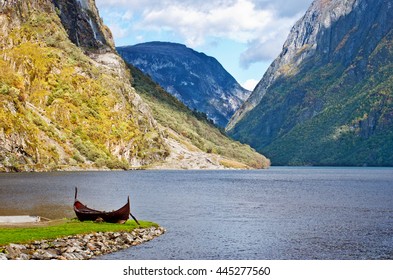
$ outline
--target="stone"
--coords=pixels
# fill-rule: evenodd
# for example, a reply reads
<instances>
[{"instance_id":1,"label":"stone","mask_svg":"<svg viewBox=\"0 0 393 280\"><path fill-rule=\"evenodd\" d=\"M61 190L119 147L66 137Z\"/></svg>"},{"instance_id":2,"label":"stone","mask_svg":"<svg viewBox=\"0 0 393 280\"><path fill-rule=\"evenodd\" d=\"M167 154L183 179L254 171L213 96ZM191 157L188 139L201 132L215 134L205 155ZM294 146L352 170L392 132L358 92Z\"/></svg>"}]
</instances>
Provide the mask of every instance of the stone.
<instances>
[{"instance_id":1,"label":"stone","mask_svg":"<svg viewBox=\"0 0 393 280\"><path fill-rule=\"evenodd\" d=\"M42 260L44 259L42 254L39 254L41 253L37 251L33 253L32 258L33 259L38 260Z\"/></svg>"},{"instance_id":2,"label":"stone","mask_svg":"<svg viewBox=\"0 0 393 280\"><path fill-rule=\"evenodd\" d=\"M96 251L98 249L91 243L87 243L86 247L90 250L92 251Z\"/></svg>"},{"instance_id":3,"label":"stone","mask_svg":"<svg viewBox=\"0 0 393 280\"><path fill-rule=\"evenodd\" d=\"M29 260L30 258L31 257L27 254L24 253L20 254L18 258L15 260Z\"/></svg>"},{"instance_id":4,"label":"stone","mask_svg":"<svg viewBox=\"0 0 393 280\"><path fill-rule=\"evenodd\" d=\"M134 237L130 234L126 233L123 237L124 243L128 244L132 244L133 240L134 242Z\"/></svg>"},{"instance_id":5,"label":"stone","mask_svg":"<svg viewBox=\"0 0 393 280\"><path fill-rule=\"evenodd\" d=\"M16 259L21 253L20 249L17 248L19 247L14 247L14 244L8 244L10 245L6 246L6 250L8 253L8 258L11 259Z\"/></svg>"},{"instance_id":6,"label":"stone","mask_svg":"<svg viewBox=\"0 0 393 280\"><path fill-rule=\"evenodd\" d=\"M21 250L25 250L26 248L26 246L25 245L15 244L10 244L8 245L14 248L14 249Z\"/></svg>"},{"instance_id":7,"label":"stone","mask_svg":"<svg viewBox=\"0 0 393 280\"><path fill-rule=\"evenodd\" d=\"M48 251L46 251L41 255L43 260L48 260L52 259L57 258L57 254L52 254Z\"/></svg>"},{"instance_id":8,"label":"stone","mask_svg":"<svg viewBox=\"0 0 393 280\"><path fill-rule=\"evenodd\" d=\"M51 246L47 243L42 243L41 245L41 249L47 249Z\"/></svg>"},{"instance_id":9,"label":"stone","mask_svg":"<svg viewBox=\"0 0 393 280\"><path fill-rule=\"evenodd\" d=\"M67 245L66 242L62 241L56 241L52 242L52 245L56 248L65 247Z\"/></svg>"},{"instance_id":10,"label":"stone","mask_svg":"<svg viewBox=\"0 0 393 280\"><path fill-rule=\"evenodd\" d=\"M7 252L7 254L3 253L0 253L0 260L14 259L19 260L27 260L31 259L38 260L50 260L54 259L61 260L76 260L91 259L92 257L113 252L143 243L152 239L165 231L163 228L151 228L149 229L138 229L133 232L100 233L88 235L79 235L76 237L67 237L55 239L54 241L35 241L31 244L22 245L18 244L9 244L8 246L0 248L2 252Z\"/></svg>"},{"instance_id":11,"label":"stone","mask_svg":"<svg viewBox=\"0 0 393 280\"><path fill-rule=\"evenodd\" d=\"M105 221L100 217L98 218L93 222L98 223L102 223Z\"/></svg>"},{"instance_id":12,"label":"stone","mask_svg":"<svg viewBox=\"0 0 393 280\"><path fill-rule=\"evenodd\" d=\"M51 248L52 249L49 249L46 251L50 256L51 259L57 258L60 254L61 256L61 252L60 250Z\"/></svg>"}]
</instances>

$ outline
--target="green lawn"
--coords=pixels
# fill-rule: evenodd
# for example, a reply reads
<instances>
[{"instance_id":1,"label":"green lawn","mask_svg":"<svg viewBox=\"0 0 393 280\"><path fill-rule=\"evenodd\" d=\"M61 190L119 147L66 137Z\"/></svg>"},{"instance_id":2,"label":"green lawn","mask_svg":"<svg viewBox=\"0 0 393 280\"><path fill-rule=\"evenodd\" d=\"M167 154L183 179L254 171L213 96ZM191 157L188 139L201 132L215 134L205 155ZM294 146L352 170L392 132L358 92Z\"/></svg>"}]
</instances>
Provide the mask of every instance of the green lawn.
<instances>
[{"instance_id":1,"label":"green lawn","mask_svg":"<svg viewBox=\"0 0 393 280\"><path fill-rule=\"evenodd\" d=\"M139 221L141 226L139 226L133 221L128 221L124 224L101 223L89 222L91 221L81 222L75 219L65 219L63 220L54 222L50 224L26 227L0 227L0 246L12 243L28 243L37 240L49 240L76 234L86 234L94 232L102 232L131 231L134 229L139 227L145 228L154 226L159 227L156 223L145 221Z\"/></svg>"}]
</instances>

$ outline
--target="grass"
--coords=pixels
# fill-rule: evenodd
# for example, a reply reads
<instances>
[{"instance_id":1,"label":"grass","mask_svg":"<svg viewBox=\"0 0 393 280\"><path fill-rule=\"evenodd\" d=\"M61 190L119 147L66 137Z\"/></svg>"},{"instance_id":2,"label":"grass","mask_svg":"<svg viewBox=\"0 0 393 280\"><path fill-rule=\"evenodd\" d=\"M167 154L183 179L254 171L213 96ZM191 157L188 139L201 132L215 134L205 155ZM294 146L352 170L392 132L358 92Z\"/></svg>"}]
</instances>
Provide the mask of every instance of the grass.
<instances>
[{"instance_id":1,"label":"grass","mask_svg":"<svg viewBox=\"0 0 393 280\"><path fill-rule=\"evenodd\" d=\"M129 232L137 228L159 227L156 223L145 221L140 221L140 227L133 221L128 221L124 224L102 223L97 223L89 221L81 222L75 219L64 219L62 220L53 222L48 224L35 226L11 227L0 227L0 246L10 244L8 243L24 244L32 242L36 240L49 240L79 234L87 234L95 232L114 232L125 231Z\"/></svg>"},{"instance_id":2,"label":"grass","mask_svg":"<svg viewBox=\"0 0 393 280\"><path fill-rule=\"evenodd\" d=\"M246 165L233 160L227 159L222 159L221 161L220 159L220 164L227 168L242 169L249 169L249 166Z\"/></svg>"}]
</instances>

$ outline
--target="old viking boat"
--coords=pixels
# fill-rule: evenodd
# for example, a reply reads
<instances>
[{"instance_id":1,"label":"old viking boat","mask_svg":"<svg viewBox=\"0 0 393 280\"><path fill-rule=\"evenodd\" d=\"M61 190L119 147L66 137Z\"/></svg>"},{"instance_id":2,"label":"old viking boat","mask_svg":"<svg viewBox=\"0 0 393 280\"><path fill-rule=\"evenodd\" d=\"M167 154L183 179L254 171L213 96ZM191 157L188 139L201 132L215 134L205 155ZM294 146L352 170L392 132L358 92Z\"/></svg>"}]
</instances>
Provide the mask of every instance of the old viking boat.
<instances>
[{"instance_id":1,"label":"old viking boat","mask_svg":"<svg viewBox=\"0 0 393 280\"><path fill-rule=\"evenodd\" d=\"M125 223L128 219L130 215L136 222L139 226L139 223L135 217L130 213L130 207L129 196L125 205L117 210L109 212L92 209L88 207L77 199L77 188L75 188L74 210L77 217L80 221L91 221L102 220L109 223Z\"/></svg>"}]
</instances>

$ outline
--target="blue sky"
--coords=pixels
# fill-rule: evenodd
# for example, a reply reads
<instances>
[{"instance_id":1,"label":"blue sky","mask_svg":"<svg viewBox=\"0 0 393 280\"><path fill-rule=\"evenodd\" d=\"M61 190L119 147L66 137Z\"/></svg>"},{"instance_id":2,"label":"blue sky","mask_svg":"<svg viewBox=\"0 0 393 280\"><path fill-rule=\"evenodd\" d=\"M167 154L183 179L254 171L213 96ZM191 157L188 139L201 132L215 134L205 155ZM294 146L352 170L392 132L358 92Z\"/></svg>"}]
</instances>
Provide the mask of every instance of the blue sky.
<instances>
[{"instance_id":1,"label":"blue sky","mask_svg":"<svg viewBox=\"0 0 393 280\"><path fill-rule=\"evenodd\" d=\"M95 0L105 24L109 26L114 36L116 46L133 45L139 43L151 41L164 41L182 43L195 50L216 58L224 67L241 84L250 90L260 80L268 67L281 51L284 42L291 28L297 20L301 18L313 0L208 0L144 0Z\"/></svg>"}]
</instances>

